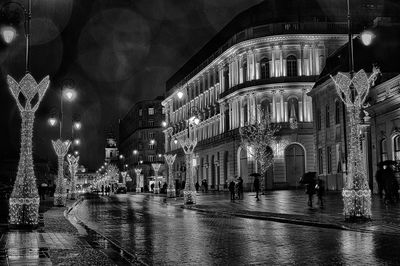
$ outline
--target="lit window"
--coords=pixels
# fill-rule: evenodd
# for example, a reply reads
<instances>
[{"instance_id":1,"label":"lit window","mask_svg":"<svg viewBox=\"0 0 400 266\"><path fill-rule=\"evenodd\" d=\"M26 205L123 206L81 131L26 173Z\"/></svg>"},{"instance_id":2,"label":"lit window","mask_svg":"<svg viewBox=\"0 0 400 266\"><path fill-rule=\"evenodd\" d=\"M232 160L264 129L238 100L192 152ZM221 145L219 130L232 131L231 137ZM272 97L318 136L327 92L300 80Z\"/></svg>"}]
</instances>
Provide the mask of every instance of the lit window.
<instances>
[{"instance_id":1,"label":"lit window","mask_svg":"<svg viewBox=\"0 0 400 266\"><path fill-rule=\"evenodd\" d=\"M398 135L393 139L394 149L394 160L396 161L400 161L400 135Z\"/></svg>"},{"instance_id":2,"label":"lit window","mask_svg":"<svg viewBox=\"0 0 400 266\"><path fill-rule=\"evenodd\" d=\"M142 116L142 109L139 109L139 110L138 114L139 112L139 116Z\"/></svg>"},{"instance_id":3,"label":"lit window","mask_svg":"<svg viewBox=\"0 0 400 266\"><path fill-rule=\"evenodd\" d=\"M382 162L388 159L387 152L386 143L387 145L386 138L385 138L383 139L382 139L380 143L381 161ZM397 136L396 138L398 138Z\"/></svg>"},{"instance_id":4,"label":"lit window","mask_svg":"<svg viewBox=\"0 0 400 266\"><path fill-rule=\"evenodd\" d=\"M154 115L154 108L150 107L152 108L148 108L148 114L150 115Z\"/></svg>"},{"instance_id":5,"label":"lit window","mask_svg":"<svg viewBox=\"0 0 400 266\"><path fill-rule=\"evenodd\" d=\"M261 71L261 79L265 79L269 78L270 74L269 63L268 59L264 58L260 61Z\"/></svg>"},{"instance_id":6,"label":"lit window","mask_svg":"<svg viewBox=\"0 0 400 266\"><path fill-rule=\"evenodd\" d=\"M295 56L291 55L289 56L288 56L286 61L287 65L287 76L290 77L297 76L297 60Z\"/></svg>"},{"instance_id":7,"label":"lit window","mask_svg":"<svg viewBox=\"0 0 400 266\"><path fill-rule=\"evenodd\" d=\"M149 120L148 123L149 126L152 127L154 126L154 120Z\"/></svg>"}]
</instances>

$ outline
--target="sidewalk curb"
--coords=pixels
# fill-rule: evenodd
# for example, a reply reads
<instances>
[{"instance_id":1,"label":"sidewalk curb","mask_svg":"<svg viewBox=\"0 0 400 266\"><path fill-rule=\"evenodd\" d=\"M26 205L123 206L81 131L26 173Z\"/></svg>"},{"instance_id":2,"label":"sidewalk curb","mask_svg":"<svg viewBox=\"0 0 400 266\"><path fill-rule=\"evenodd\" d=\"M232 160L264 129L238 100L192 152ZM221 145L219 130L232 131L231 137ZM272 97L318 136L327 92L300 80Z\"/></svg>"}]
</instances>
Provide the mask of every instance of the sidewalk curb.
<instances>
[{"instance_id":1,"label":"sidewalk curb","mask_svg":"<svg viewBox=\"0 0 400 266\"><path fill-rule=\"evenodd\" d=\"M272 221L276 222L293 224L318 227L324 228L344 230L353 230L345 226L336 224L328 223L324 223L302 220L285 218L272 216L260 216L248 214L244 214L228 212L219 212L202 209L196 207L188 206L181 206L181 208L196 211L205 213L209 213L217 215L226 215L244 218L247 218L261 220Z\"/></svg>"},{"instance_id":2,"label":"sidewalk curb","mask_svg":"<svg viewBox=\"0 0 400 266\"><path fill-rule=\"evenodd\" d=\"M140 259L138 257L136 254L133 254L122 247L106 236L99 232L93 229L86 224L80 219L75 215L73 215L73 217L79 222L83 224L83 225L97 234L108 241L113 245L136 260L139 263L143 265L148 265ZM82 202L84 201L84 198L82 196L80 199L73 204L73 206L68 209L69 210L64 211L64 215L68 221L67 215L71 215L72 216L70 213L74 208ZM107 200L105 201L109 201L109 199L105 197L101 197Z\"/></svg>"}]
</instances>

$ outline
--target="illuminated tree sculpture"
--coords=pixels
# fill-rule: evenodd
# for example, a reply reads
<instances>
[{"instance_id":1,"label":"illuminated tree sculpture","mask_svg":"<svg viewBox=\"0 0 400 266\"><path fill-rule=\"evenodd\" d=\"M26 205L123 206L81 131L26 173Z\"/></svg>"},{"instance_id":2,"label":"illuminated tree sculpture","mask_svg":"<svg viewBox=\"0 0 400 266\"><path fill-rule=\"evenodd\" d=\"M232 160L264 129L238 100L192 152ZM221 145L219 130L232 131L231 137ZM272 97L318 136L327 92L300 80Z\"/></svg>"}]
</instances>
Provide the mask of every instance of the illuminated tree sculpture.
<instances>
[{"instance_id":1,"label":"illuminated tree sculpture","mask_svg":"<svg viewBox=\"0 0 400 266\"><path fill-rule=\"evenodd\" d=\"M364 158L360 145L360 127L361 121L360 116L360 112L363 107L366 98L369 92L370 87L374 84L378 74L380 73L379 69L374 67L372 75L369 78L363 69L358 72L351 79L348 74L339 72L335 78L331 77L335 84L337 93L341 100L345 103L348 116L350 119L349 123L350 129L350 139L348 145L349 149L348 168L349 169L346 183L342 193L344 204L344 214L346 219L371 218L371 192L369 188L365 166L363 162Z\"/></svg>"},{"instance_id":2,"label":"illuminated tree sculpture","mask_svg":"<svg viewBox=\"0 0 400 266\"><path fill-rule=\"evenodd\" d=\"M264 183L265 183L263 179L267 170L271 167L273 163L273 159L274 155L272 147L276 144L276 133L280 130L279 126L271 122L271 118L268 112L264 112L261 108L257 108L257 113L259 113L259 119L250 119L256 123L250 124L240 128L239 132L241 139L241 147L249 154L253 157L260 166L261 170L261 178L260 182L262 192L264 189Z\"/></svg>"},{"instance_id":3,"label":"illuminated tree sculpture","mask_svg":"<svg viewBox=\"0 0 400 266\"><path fill-rule=\"evenodd\" d=\"M138 168L136 168L134 169L136 176L136 192L141 192L140 176L142 169Z\"/></svg>"},{"instance_id":4,"label":"illuminated tree sculpture","mask_svg":"<svg viewBox=\"0 0 400 266\"><path fill-rule=\"evenodd\" d=\"M40 199L39 198L34 171L32 153L32 138L35 113L41 102L49 85L49 76L47 76L38 84L32 76L28 72L19 83L8 75L7 80L10 90L16 102L20 112L22 120L21 125L21 139L20 156L17 175L9 203L9 222L11 226L36 226L38 223L38 215ZM32 100L37 96L36 101L32 104Z\"/></svg>"},{"instance_id":5,"label":"illuminated tree sculpture","mask_svg":"<svg viewBox=\"0 0 400 266\"><path fill-rule=\"evenodd\" d=\"M70 187L71 199L75 199L76 195L76 174L79 164L78 165L79 160L79 156L68 155L67 157L68 165L71 176Z\"/></svg>"},{"instance_id":6,"label":"illuminated tree sculpture","mask_svg":"<svg viewBox=\"0 0 400 266\"><path fill-rule=\"evenodd\" d=\"M165 154L164 156L167 163L169 169L168 174L168 179L167 196L170 197L175 197L175 187L173 177L173 171L172 167L176 157L176 153L175 155L169 154Z\"/></svg>"},{"instance_id":7,"label":"illuminated tree sculpture","mask_svg":"<svg viewBox=\"0 0 400 266\"><path fill-rule=\"evenodd\" d=\"M52 144L58 158L58 172L56 184L56 189L54 195L54 205L57 206L65 206L66 204L66 200L67 196L64 177L64 158L68 151L69 147L71 143L69 140L64 141L64 143L60 138L55 141L52 140Z\"/></svg>"},{"instance_id":8,"label":"illuminated tree sculpture","mask_svg":"<svg viewBox=\"0 0 400 266\"><path fill-rule=\"evenodd\" d=\"M197 144L197 139L192 139L188 138L183 141L184 140L180 140L180 144L183 149L185 154L186 168L186 179L184 191L184 204L196 204L196 192L194 184L193 176L194 172L193 161L193 152Z\"/></svg>"},{"instance_id":9,"label":"illuminated tree sculpture","mask_svg":"<svg viewBox=\"0 0 400 266\"><path fill-rule=\"evenodd\" d=\"M158 179L158 172L161 166L161 164L159 163L153 163L151 164L155 172L155 181L154 192L155 194L159 194L160 190Z\"/></svg>"}]
</instances>

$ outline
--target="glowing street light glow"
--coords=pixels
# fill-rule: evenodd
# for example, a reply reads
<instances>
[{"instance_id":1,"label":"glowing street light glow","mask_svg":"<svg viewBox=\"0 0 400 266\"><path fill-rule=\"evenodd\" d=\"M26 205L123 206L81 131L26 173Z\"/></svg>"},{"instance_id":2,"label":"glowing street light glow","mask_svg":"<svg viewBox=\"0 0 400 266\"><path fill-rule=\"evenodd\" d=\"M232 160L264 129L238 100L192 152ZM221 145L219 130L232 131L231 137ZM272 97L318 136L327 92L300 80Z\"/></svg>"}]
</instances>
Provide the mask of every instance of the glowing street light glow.
<instances>
[{"instance_id":1,"label":"glowing street light glow","mask_svg":"<svg viewBox=\"0 0 400 266\"><path fill-rule=\"evenodd\" d=\"M133 150L133 154L136 155L137 155L138 151L137 150Z\"/></svg>"},{"instance_id":2,"label":"glowing street light glow","mask_svg":"<svg viewBox=\"0 0 400 266\"><path fill-rule=\"evenodd\" d=\"M181 99L182 99L183 95L183 92L181 91L180 90L177 94L178 98Z\"/></svg>"},{"instance_id":3,"label":"glowing street light glow","mask_svg":"<svg viewBox=\"0 0 400 266\"><path fill-rule=\"evenodd\" d=\"M66 88L68 89L64 89L64 97L69 101L73 101L76 97L76 92L75 90L71 88Z\"/></svg>"},{"instance_id":4,"label":"glowing street light glow","mask_svg":"<svg viewBox=\"0 0 400 266\"><path fill-rule=\"evenodd\" d=\"M73 125L76 130L80 130L82 126L81 122L74 122L74 125Z\"/></svg>"},{"instance_id":5,"label":"glowing street light glow","mask_svg":"<svg viewBox=\"0 0 400 266\"><path fill-rule=\"evenodd\" d=\"M76 156L80 154L78 153L80 152L76 151L74 153Z\"/></svg>"},{"instance_id":6,"label":"glowing street light glow","mask_svg":"<svg viewBox=\"0 0 400 266\"><path fill-rule=\"evenodd\" d=\"M153 145L155 144L155 140L153 138L151 141L150 139L150 144Z\"/></svg>"},{"instance_id":7,"label":"glowing street light glow","mask_svg":"<svg viewBox=\"0 0 400 266\"><path fill-rule=\"evenodd\" d=\"M161 125L163 126L161 127L166 127L167 126L167 122L166 121L162 121Z\"/></svg>"},{"instance_id":8,"label":"glowing street light glow","mask_svg":"<svg viewBox=\"0 0 400 266\"><path fill-rule=\"evenodd\" d=\"M121 153L121 155L119 155L119 159L124 159L124 157Z\"/></svg>"},{"instance_id":9,"label":"glowing street light glow","mask_svg":"<svg viewBox=\"0 0 400 266\"><path fill-rule=\"evenodd\" d=\"M174 140L174 144L177 144L178 142L179 141L175 138Z\"/></svg>"},{"instance_id":10,"label":"glowing street light glow","mask_svg":"<svg viewBox=\"0 0 400 266\"><path fill-rule=\"evenodd\" d=\"M16 31L14 27L8 26L4 26L0 28L0 33L5 43L6 42L8 44L12 42L15 38L16 36Z\"/></svg>"},{"instance_id":11,"label":"glowing street light glow","mask_svg":"<svg viewBox=\"0 0 400 266\"><path fill-rule=\"evenodd\" d=\"M81 141L80 143L80 139L75 139L74 142L75 145L80 145Z\"/></svg>"},{"instance_id":12,"label":"glowing street light glow","mask_svg":"<svg viewBox=\"0 0 400 266\"><path fill-rule=\"evenodd\" d=\"M51 127L52 125L52 127L56 125L57 121L57 119L53 117L52 117L48 119L48 123L49 123Z\"/></svg>"},{"instance_id":13,"label":"glowing street light glow","mask_svg":"<svg viewBox=\"0 0 400 266\"><path fill-rule=\"evenodd\" d=\"M361 33L361 39L362 43L366 46L368 46L372 43L372 39L373 40L375 36L371 31L366 30Z\"/></svg>"}]
</instances>

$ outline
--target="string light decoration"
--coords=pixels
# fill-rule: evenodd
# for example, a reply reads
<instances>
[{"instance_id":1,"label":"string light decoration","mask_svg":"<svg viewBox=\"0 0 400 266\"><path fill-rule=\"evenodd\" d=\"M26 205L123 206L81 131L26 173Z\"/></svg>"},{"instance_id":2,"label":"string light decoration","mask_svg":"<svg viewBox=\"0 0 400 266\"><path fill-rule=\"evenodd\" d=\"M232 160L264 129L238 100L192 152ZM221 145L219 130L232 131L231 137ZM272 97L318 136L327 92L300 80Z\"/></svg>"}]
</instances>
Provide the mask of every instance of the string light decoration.
<instances>
[{"instance_id":1,"label":"string light decoration","mask_svg":"<svg viewBox=\"0 0 400 266\"><path fill-rule=\"evenodd\" d=\"M39 206L40 201L36 184L36 179L34 171L32 152L32 139L35 114L49 86L50 81L48 75L38 84L29 72L23 77L19 83L8 75L7 80L10 91L15 100L21 115L21 138L20 155L17 174L12 193L9 202L9 222L10 226L35 226L38 224ZM38 95L37 101L32 104L32 100ZM21 93L26 101L20 101Z\"/></svg>"},{"instance_id":2,"label":"string light decoration","mask_svg":"<svg viewBox=\"0 0 400 266\"><path fill-rule=\"evenodd\" d=\"M165 154L164 156L166 163L167 161L168 169L168 179L167 196L170 197L175 197L176 193L173 177L173 169L172 169L174 162L176 158L176 153L175 155L169 154Z\"/></svg>"},{"instance_id":3,"label":"string light decoration","mask_svg":"<svg viewBox=\"0 0 400 266\"><path fill-rule=\"evenodd\" d=\"M134 169L136 176L136 192L141 192L140 180L140 176L142 169L138 168L136 168Z\"/></svg>"},{"instance_id":4,"label":"string light decoration","mask_svg":"<svg viewBox=\"0 0 400 266\"><path fill-rule=\"evenodd\" d=\"M257 121L253 124L250 124L240 128L239 130L241 141L241 147L249 153L256 161L260 165L261 171L261 178L260 182L261 186L261 190L264 191L264 187L265 183L263 179L267 170L272 166L274 159L274 148L277 144L276 137L276 133L280 130L280 126L274 123L272 123L271 118L268 112L264 111L259 107L257 109L257 113L260 114L260 119L256 119L256 117L249 121Z\"/></svg>"},{"instance_id":5,"label":"string light decoration","mask_svg":"<svg viewBox=\"0 0 400 266\"><path fill-rule=\"evenodd\" d=\"M180 140L180 144L185 153L186 169L186 179L184 191L184 204L196 204L196 191L193 179L194 170L193 163L193 152L197 144L197 139L192 139L188 138L184 140Z\"/></svg>"},{"instance_id":6,"label":"string light decoration","mask_svg":"<svg viewBox=\"0 0 400 266\"><path fill-rule=\"evenodd\" d=\"M79 163L79 156L76 156L70 155L68 156L67 157L68 165L71 176L70 188L71 198L71 199L75 199L76 195L76 173L79 166L78 161Z\"/></svg>"},{"instance_id":7,"label":"string light decoration","mask_svg":"<svg viewBox=\"0 0 400 266\"><path fill-rule=\"evenodd\" d=\"M335 84L337 94L346 106L347 112L350 119L350 124L349 157L348 159L349 165L348 177L342 192L344 207L343 213L346 219L352 220L365 219L371 218L371 192L369 188L365 166L363 162L364 158L360 145L360 127L361 121L360 116L360 112L364 105L365 100L369 92L370 87L373 86L377 76L381 71L374 65L372 73L369 78L363 69L358 72L351 78L348 74L339 72L335 77L331 77Z\"/></svg>"},{"instance_id":8,"label":"string light decoration","mask_svg":"<svg viewBox=\"0 0 400 266\"><path fill-rule=\"evenodd\" d=\"M58 158L58 172L56 184L56 189L54 195L54 205L59 207L66 206L66 200L67 196L64 178L64 158L67 153L71 143L69 140L64 141L64 143L60 138L55 141L52 140L52 144Z\"/></svg>"},{"instance_id":9,"label":"string light decoration","mask_svg":"<svg viewBox=\"0 0 400 266\"><path fill-rule=\"evenodd\" d=\"M152 163L151 165L155 172L155 181L154 192L155 194L159 194L160 190L158 182L158 172L161 166L161 164L159 163Z\"/></svg>"}]
</instances>

